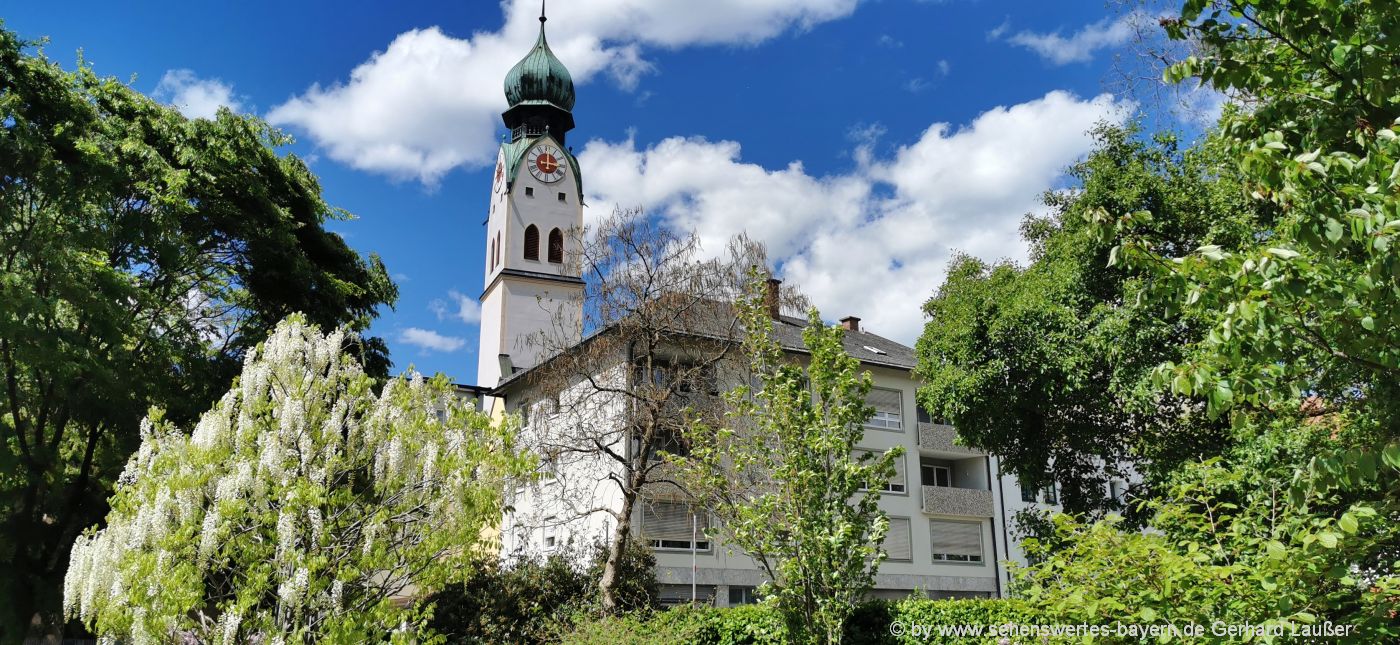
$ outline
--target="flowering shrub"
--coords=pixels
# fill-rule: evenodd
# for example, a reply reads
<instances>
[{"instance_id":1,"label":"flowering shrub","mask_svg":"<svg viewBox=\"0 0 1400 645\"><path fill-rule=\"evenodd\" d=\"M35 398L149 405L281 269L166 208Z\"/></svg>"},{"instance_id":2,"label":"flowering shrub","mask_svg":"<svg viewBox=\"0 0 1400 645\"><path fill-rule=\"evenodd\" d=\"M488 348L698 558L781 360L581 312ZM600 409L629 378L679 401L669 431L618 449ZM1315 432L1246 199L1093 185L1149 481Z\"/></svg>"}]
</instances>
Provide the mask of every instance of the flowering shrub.
<instances>
[{"instance_id":1,"label":"flowering shrub","mask_svg":"<svg viewBox=\"0 0 1400 645\"><path fill-rule=\"evenodd\" d=\"M422 597L458 577L483 548L481 533L501 515L503 491L528 470L528 461L514 446L512 425L496 423L454 395L445 377L392 379L375 395L372 380L342 348L347 333L339 330L326 334L293 315L247 357L241 377L188 435L165 421L156 410L142 424L143 442L121 475L106 526L76 540L64 588L64 609L108 640L145 643L181 640L227 643L409 641L425 631L426 611L408 597Z\"/></svg>"}]
</instances>

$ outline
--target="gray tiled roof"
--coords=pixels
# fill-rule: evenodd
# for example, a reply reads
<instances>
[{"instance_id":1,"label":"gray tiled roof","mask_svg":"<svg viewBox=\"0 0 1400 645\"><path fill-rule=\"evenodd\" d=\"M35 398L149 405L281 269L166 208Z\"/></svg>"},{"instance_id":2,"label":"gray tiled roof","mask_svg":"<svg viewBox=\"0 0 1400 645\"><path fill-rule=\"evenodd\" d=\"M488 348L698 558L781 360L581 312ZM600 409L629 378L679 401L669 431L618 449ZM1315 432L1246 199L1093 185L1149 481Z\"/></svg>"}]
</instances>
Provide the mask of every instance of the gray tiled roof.
<instances>
[{"instance_id":1,"label":"gray tiled roof","mask_svg":"<svg viewBox=\"0 0 1400 645\"><path fill-rule=\"evenodd\" d=\"M846 331L843 341L847 353L864 363L886 366L911 371L915 366L914 349L884 337L863 330L861 331ZM802 338L802 333L807 325L807 319L783 315L775 322L774 333L784 349L801 353L807 353Z\"/></svg>"},{"instance_id":2,"label":"gray tiled roof","mask_svg":"<svg viewBox=\"0 0 1400 645\"><path fill-rule=\"evenodd\" d=\"M849 355L866 364L911 371L915 365L914 349L884 337L863 330L845 332L843 343ZM773 324L774 335L783 349L796 353L807 354L802 335L808 319L783 315ZM534 368L518 369L514 374L506 375L493 389L498 392L526 376ZM592 332L580 342L586 343L594 337L607 332L610 327Z\"/></svg>"}]
</instances>

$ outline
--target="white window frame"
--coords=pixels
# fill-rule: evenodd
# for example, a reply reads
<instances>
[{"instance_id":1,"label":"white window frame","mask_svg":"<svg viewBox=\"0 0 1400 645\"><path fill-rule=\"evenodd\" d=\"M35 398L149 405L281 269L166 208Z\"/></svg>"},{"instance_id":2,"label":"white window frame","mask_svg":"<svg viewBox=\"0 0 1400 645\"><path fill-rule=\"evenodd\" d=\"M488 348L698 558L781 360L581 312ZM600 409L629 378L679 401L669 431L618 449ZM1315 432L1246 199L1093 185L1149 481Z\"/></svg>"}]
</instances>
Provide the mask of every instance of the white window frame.
<instances>
[{"instance_id":1,"label":"white window frame","mask_svg":"<svg viewBox=\"0 0 1400 645\"><path fill-rule=\"evenodd\" d=\"M550 517L546 519L542 529L542 544L545 549L552 549L557 546L558 528L556 524L556 518Z\"/></svg>"},{"instance_id":2,"label":"white window frame","mask_svg":"<svg viewBox=\"0 0 1400 645\"><path fill-rule=\"evenodd\" d=\"M893 392L898 398L897 410L893 412L881 411L877 409L870 419L864 423L865 427L891 432L904 433L905 429L903 422L903 391L898 389L874 387L871 391Z\"/></svg>"}]
</instances>

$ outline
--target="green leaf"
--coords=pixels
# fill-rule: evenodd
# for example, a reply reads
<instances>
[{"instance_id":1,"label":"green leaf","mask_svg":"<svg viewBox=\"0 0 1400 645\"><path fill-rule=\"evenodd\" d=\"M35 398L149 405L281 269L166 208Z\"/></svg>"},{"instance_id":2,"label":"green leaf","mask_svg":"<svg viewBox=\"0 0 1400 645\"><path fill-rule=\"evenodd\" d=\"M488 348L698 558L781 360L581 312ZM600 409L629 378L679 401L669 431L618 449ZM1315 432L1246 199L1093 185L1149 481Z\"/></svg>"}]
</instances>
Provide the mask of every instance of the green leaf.
<instances>
[{"instance_id":1,"label":"green leaf","mask_svg":"<svg viewBox=\"0 0 1400 645\"><path fill-rule=\"evenodd\" d=\"M1343 225L1338 221L1332 218L1328 218L1326 222L1326 231L1325 235L1328 240L1334 243L1338 242L1342 238L1344 231Z\"/></svg>"},{"instance_id":2,"label":"green leaf","mask_svg":"<svg viewBox=\"0 0 1400 645\"><path fill-rule=\"evenodd\" d=\"M1267 248L1267 252L1277 257L1284 259L1289 259L1298 257L1300 253L1291 249L1275 247Z\"/></svg>"},{"instance_id":3,"label":"green leaf","mask_svg":"<svg viewBox=\"0 0 1400 645\"><path fill-rule=\"evenodd\" d=\"M1358 526L1358 522L1354 516L1350 513L1343 513L1338 523L1339 527L1345 532L1351 534L1356 533Z\"/></svg>"},{"instance_id":4,"label":"green leaf","mask_svg":"<svg viewBox=\"0 0 1400 645\"><path fill-rule=\"evenodd\" d=\"M1361 323L1362 327L1369 331L1374 331L1375 327L1375 323L1372 316L1366 316L1361 319Z\"/></svg>"}]
</instances>

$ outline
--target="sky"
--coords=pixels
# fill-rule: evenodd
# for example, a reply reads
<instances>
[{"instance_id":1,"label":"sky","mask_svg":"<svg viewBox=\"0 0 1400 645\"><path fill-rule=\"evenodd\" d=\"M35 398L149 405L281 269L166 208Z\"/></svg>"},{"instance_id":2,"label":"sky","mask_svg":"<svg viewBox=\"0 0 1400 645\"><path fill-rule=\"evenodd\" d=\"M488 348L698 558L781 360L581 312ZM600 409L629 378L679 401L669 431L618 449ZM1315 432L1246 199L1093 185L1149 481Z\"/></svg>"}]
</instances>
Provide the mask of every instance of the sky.
<instances>
[{"instance_id":1,"label":"sky","mask_svg":"<svg viewBox=\"0 0 1400 645\"><path fill-rule=\"evenodd\" d=\"M582 166L586 223L620 208L640 207L682 230L693 230L714 254L741 231L766 244L781 278L805 292L828 320L858 315L865 329L912 345L923 326L920 305L936 291L954 254L1023 261L1027 251L1016 230L1026 213L1041 212L1044 191L1071 188L1063 170L1093 147L1087 131L1097 123L1142 119L1149 128L1194 132L1218 113L1220 100L1203 92L1188 94L1161 110L1121 83L1121 61L1131 62L1135 26L1151 26L1156 17L1090 0L706 0L555 0L548 8L548 41L574 78L578 96L570 140ZM534 42L540 8L534 0L442 2L86 2L14 3L0 11L5 27L28 39L48 38L44 53L71 69L80 54L99 74L115 76L194 118L208 118L221 106L267 119L297 138L287 151L305 158L321 179L326 200L357 217L329 225L361 253L379 253L401 290L396 307L382 311L370 332L387 339L396 368L445 373L459 383L474 383L488 199L504 107L503 76Z\"/></svg>"}]
</instances>

